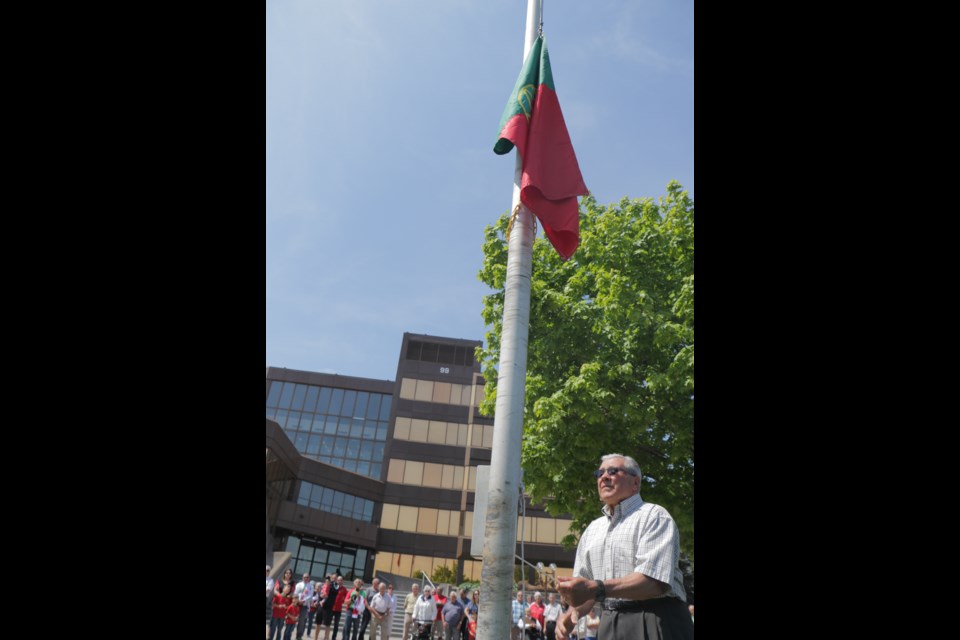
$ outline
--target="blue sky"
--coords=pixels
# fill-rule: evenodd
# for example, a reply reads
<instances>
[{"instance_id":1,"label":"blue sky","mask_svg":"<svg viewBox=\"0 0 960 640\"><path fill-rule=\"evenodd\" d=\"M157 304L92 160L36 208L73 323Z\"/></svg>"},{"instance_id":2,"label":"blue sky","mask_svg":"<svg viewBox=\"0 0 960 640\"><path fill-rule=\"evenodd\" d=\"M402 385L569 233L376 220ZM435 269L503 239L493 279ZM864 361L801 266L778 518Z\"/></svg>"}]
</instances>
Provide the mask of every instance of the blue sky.
<instances>
[{"instance_id":1,"label":"blue sky","mask_svg":"<svg viewBox=\"0 0 960 640\"><path fill-rule=\"evenodd\" d=\"M403 331L482 340L486 329L480 316L482 296L490 291L477 280L484 227L510 208L515 151L504 157L492 153L499 119L522 64L526 0L266 0L266 365L393 380ZM544 29L557 92L585 182L600 203L665 194L666 182L675 178L694 196L694 0L544 0Z\"/></svg>"}]
</instances>

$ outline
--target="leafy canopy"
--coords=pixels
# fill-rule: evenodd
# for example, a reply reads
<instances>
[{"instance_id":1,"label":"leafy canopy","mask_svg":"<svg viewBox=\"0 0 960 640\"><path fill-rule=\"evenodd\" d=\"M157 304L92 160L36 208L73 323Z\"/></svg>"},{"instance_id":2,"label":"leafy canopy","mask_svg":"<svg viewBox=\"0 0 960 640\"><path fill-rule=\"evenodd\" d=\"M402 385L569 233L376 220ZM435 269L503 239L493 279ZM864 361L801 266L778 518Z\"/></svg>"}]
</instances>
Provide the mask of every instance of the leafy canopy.
<instances>
[{"instance_id":1,"label":"leafy canopy","mask_svg":"<svg viewBox=\"0 0 960 640\"><path fill-rule=\"evenodd\" d=\"M596 484L591 474L605 453L620 453L634 457L643 469L642 498L666 507L680 527L682 551L693 558L694 459L693 438L694 379L694 202L678 182L670 181L665 198L622 199L617 205L601 206L589 195L580 205L580 246L572 258L564 263L544 238L534 242L522 460L526 491L552 515L572 514L575 524L563 543L571 548L587 524L600 515ZM506 230L508 218L507 213L485 230L484 261L478 277L495 292L484 298L483 319L491 328L479 355L486 382L481 412L492 416L495 408L507 256Z\"/></svg>"}]
</instances>

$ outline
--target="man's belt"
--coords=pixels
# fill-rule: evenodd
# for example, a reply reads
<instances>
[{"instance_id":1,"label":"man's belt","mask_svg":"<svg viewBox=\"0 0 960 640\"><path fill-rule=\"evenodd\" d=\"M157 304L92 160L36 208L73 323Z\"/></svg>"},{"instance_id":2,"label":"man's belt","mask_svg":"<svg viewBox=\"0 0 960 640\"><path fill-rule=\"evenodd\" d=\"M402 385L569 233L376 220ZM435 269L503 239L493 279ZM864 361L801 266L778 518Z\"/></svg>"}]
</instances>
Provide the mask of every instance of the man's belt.
<instances>
[{"instance_id":1,"label":"man's belt","mask_svg":"<svg viewBox=\"0 0 960 640\"><path fill-rule=\"evenodd\" d=\"M648 605L645 601L631 600L609 599L610 598L604 600L603 606L604 610L611 611L641 611L647 609Z\"/></svg>"}]
</instances>

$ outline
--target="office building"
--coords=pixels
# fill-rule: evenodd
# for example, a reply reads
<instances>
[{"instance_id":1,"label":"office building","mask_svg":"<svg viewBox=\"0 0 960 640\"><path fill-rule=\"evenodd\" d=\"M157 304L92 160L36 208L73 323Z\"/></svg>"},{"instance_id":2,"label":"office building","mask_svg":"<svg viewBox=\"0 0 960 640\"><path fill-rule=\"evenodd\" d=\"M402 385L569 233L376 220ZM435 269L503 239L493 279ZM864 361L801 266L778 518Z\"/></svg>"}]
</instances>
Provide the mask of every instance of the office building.
<instances>
[{"instance_id":1,"label":"office building","mask_svg":"<svg viewBox=\"0 0 960 640\"><path fill-rule=\"evenodd\" d=\"M441 564L456 572L456 581L480 580L480 562L470 557L470 549L477 465L490 465L493 419L478 414L484 381L473 351L481 342L404 333L395 381L387 381L268 367L266 378L267 495L266 500L267 551L290 551L294 576L308 570L316 578L339 570L347 580L357 576L370 580L376 571L412 577L419 569L430 575ZM569 532L569 519L555 518L528 504L524 530L526 560L558 565L557 575L571 575L574 552L562 550L558 542Z\"/></svg>"}]
</instances>

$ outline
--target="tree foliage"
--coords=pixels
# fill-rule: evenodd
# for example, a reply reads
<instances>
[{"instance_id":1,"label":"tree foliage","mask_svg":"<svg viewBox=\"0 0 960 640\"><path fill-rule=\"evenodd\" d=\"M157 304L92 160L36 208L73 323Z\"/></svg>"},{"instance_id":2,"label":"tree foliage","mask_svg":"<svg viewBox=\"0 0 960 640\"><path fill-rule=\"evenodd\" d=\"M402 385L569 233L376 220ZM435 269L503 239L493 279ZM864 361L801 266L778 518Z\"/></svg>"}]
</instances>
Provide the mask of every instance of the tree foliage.
<instances>
[{"instance_id":1,"label":"tree foliage","mask_svg":"<svg viewBox=\"0 0 960 640\"><path fill-rule=\"evenodd\" d=\"M456 578L456 570L444 564L439 564L434 567L431 579L435 584L442 584L440 583L452 584Z\"/></svg>"},{"instance_id":2,"label":"tree foliage","mask_svg":"<svg viewBox=\"0 0 960 640\"><path fill-rule=\"evenodd\" d=\"M575 520L572 529L577 536L600 512L593 472L603 454L615 452L633 456L642 466L641 496L668 509L680 528L682 549L693 558L694 457L693 436L694 378L694 202L680 184L671 181L663 198L623 199L617 205L600 206L590 195L582 199L580 210L580 247L569 261L563 262L544 238L534 242L522 458L526 491L552 515L571 514ZM484 262L478 278L495 291L484 299L483 319L491 329L479 354L486 382L482 413L494 413L502 323L507 254L507 214L485 230ZM575 534L566 537L565 546L575 545Z\"/></svg>"}]
</instances>

